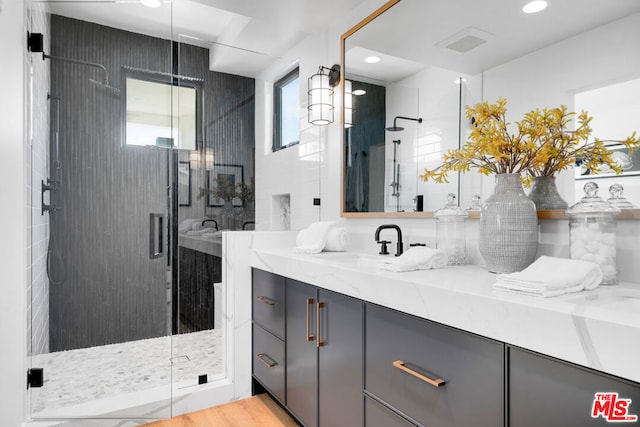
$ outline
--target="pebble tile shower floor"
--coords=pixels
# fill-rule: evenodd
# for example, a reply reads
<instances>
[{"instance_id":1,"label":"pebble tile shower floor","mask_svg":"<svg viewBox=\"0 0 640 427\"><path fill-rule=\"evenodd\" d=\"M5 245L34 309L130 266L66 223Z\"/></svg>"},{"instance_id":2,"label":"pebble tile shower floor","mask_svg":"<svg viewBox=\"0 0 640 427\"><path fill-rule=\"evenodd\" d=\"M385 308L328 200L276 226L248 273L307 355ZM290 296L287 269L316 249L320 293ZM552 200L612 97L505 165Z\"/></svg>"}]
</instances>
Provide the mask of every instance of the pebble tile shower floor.
<instances>
[{"instance_id":1,"label":"pebble tile shower floor","mask_svg":"<svg viewBox=\"0 0 640 427\"><path fill-rule=\"evenodd\" d=\"M206 374L209 382L224 377L225 371L225 351L221 330L215 329L185 334L52 353L33 356L31 366L44 369L44 386L39 389L32 389L32 414L36 416L89 402L167 386L172 383L182 387L197 385L199 375Z\"/></svg>"}]
</instances>

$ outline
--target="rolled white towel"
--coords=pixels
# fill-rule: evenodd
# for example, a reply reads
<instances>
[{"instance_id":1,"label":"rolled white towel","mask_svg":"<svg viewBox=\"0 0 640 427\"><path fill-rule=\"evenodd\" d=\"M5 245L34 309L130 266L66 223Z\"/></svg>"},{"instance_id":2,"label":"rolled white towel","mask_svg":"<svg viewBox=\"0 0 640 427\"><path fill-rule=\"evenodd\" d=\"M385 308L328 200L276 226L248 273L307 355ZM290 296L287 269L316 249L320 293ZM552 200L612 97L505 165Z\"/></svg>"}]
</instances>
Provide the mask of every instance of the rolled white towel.
<instances>
[{"instance_id":1,"label":"rolled white towel","mask_svg":"<svg viewBox=\"0 0 640 427\"><path fill-rule=\"evenodd\" d=\"M326 245L329 230L337 223L334 221L324 221L322 222L317 222L313 223L305 229L301 230L296 237L296 247L293 252L301 253L316 254L322 252Z\"/></svg>"},{"instance_id":2,"label":"rolled white towel","mask_svg":"<svg viewBox=\"0 0 640 427\"><path fill-rule=\"evenodd\" d=\"M601 283L603 276L602 270L598 264L592 262L579 260L542 256L521 272L499 275L497 281L493 286L496 290L512 292L541 297L551 297L579 291L593 289Z\"/></svg>"},{"instance_id":3,"label":"rolled white towel","mask_svg":"<svg viewBox=\"0 0 640 427\"><path fill-rule=\"evenodd\" d=\"M323 250L328 251L341 252L346 251L346 247L348 242L348 235L346 229L343 227L331 227L328 232L326 244Z\"/></svg>"},{"instance_id":4,"label":"rolled white towel","mask_svg":"<svg viewBox=\"0 0 640 427\"><path fill-rule=\"evenodd\" d=\"M387 257L375 263L375 266L380 269L396 272L441 268L445 266L447 261L446 254L441 250L420 246L416 246L411 248L398 257Z\"/></svg>"}]
</instances>

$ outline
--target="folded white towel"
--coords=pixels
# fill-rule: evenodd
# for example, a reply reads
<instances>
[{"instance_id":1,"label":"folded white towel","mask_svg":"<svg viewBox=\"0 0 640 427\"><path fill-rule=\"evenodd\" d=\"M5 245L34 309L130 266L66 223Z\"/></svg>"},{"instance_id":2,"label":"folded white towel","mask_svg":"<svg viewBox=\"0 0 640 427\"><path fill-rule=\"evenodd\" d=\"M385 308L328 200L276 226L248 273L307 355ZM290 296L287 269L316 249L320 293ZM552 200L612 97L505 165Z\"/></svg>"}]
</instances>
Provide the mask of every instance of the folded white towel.
<instances>
[{"instance_id":1,"label":"folded white towel","mask_svg":"<svg viewBox=\"0 0 640 427\"><path fill-rule=\"evenodd\" d=\"M186 232L185 234L191 236L200 236L209 234L213 234L219 231L214 228L210 227L206 227L198 230L191 230Z\"/></svg>"},{"instance_id":2,"label":"folded white towel","mask_svg":"<svg viewBox=\"0 0 640 427\"><path fill-rule=\"evenodd\" d=\"M494 289L541 297L551 297L595 288L601 283L603 276L600 266L596 263L579 260L542 256L521 272L499 275L498 280L494 285Z\"/></svg>"},{"instance_id":3,"label":"folded white towel","mask_svg":"<svg viewBox=\"0 0 640 427\"><path fill-rule=\"evenodd\" d=\"M447 259L444 251L426 247L418 246L410 248L399 257L385 257L375 263L376 268L397 272L441 268L446 265Z\"/></svg>"},{"instance_id":4,"label":"folded white towel","mask_svg":"<svg viewBox=\"0 0 640 427\"><path fill-rule=\"evenodd\" d=\"M301 253L316 254L321 252L325 248L329 231L336 223L336 221L324 221L322 222L317 222L313 223L305 229L301 230L296 237L296 247L293 252Z\"/></svg>"},{"instance_id":5,"label":"folded white towel","mask_svg":"<svg viewBox=\"0 0 640 427\"><path fill-rule=\"evenodd\" d=\"M346 247L348 242L348 235L346 229L342 227L331 227L328 232L326 244L323 250L326 251L342 252L346 251Z\"/></svg>"},{"instance_id":6,"label":"folded white towel","mask_svg":"<svg viewBox=\"0 0 640 427\"><path fill-rule=\"evenodd\" d=\"M182 221L181 221L178 228L180 233L181 232L186 232L194 229L193 226L197 224L198 225L200 225L202 220L200 219L186 219Z\"/></svg>"}]
</instances>

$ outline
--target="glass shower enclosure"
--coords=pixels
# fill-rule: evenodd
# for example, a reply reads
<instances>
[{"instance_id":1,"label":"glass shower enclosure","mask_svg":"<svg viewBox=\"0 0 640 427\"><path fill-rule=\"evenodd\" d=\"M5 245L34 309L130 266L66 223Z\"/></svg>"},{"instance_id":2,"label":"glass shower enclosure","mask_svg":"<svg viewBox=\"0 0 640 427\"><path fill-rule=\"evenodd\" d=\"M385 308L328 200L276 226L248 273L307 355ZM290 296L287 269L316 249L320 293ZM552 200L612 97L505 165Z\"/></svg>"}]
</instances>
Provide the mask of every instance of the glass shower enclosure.
<instances>
[{"instance_id":1,"label":"glass shower enclosure","mask_svg":"<svg viewBox=\"0 0 640 427\"><path fill-rule=\"evenodd\" d=\"M225 373L222 317L198 327L180 322L181 265L179 235L182 207L193 207L197 202L191 182L204 165L189 160L196 152L204 157L202 79L182 76L180 45L173 36L171 2L161 2L158 8L145 10L163 29L154 34L135 32L133 18L144 6L137 2L46 2L29 2L30 57L29 110L31 157L31 190L30 237L31 241L30 370L35 380L30 388L30 412L32 419L106 418L151 419L171 417L171 400L177 389L205 383ZM126 30L109 25L109 17L132 27ZM207 284L213 304L213 278Z\"/></svg>"}]
</instances>

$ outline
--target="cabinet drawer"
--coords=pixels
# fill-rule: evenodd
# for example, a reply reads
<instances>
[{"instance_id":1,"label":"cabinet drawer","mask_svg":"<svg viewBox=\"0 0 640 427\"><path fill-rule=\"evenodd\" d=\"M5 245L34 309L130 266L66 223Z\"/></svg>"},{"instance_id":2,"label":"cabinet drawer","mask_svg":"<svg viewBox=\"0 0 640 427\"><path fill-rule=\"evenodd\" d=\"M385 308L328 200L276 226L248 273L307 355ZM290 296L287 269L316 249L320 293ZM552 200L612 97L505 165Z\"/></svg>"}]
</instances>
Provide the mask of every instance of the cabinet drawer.
<instances>
[{"instance_id":1,"label":"cabinet drawer","mask_svg":"<svg viewBox=\"0 0 640 427\"><path fill-rule=\"evenodd\" d=\"M620 417L636 415L639 421L621 424L640 425L640 385L612 377L519 349L509 348L509 417L511 426L527 427L556 425L566 427L601 426L611 425L606 419L608 414L615 418L613 398L610 405L604 400L593 419L592 412L596 393L617 393L616 402L628 407L626 411L618 407ZM624 405L622 399L631 399L631 405ZM615 425L621 420L612 420Z\"/></svg>"},{"instance_id":2,"label":"cabinet drawer","mask_svg":"<svg viewBox=\"0 0 640 427\"><path fill-rule=\"evenodd\" d=\"M366 334L365 389L409 417L429 427L500 426L504 424L504 385L503 344L371 304L366 305ZM444 383L437 387L428 383L427 379L442 379Z\"/></svg>"},{"instance_id":3,"label":"cabinet drawer","mask_svg":"<svg viewBox=\"0 0 640 427\"><path fill-rule=\"evenodd\" d=\"M365 423L366 427L415 427L415 425L407 421L397 414L386 408L379 403L369 397L365 397Z\"/></svg>"},{"instance_id":4,"label":"cabinet drawer","mask_svg":"<svg viewBox=\"0 0 640 427\"><path fill-rule=\"evenodd\" d=\"M286 403L285 398L285 346L283 341L263 329L259 326L254 324L252 338L252 359L253 375L257 379L267 388L284 404Z\"/></svg>"},{"instance_id":5,"label":"cabinet drawer","mask_svg":"<svg viewBox=\"0 0 640 427\"><path fill-rule=\"evenodd\" d=\"M283 277L257 269L252 269L252 315L253 321L257 323L280 338L284 340L284 324L285 302L284 279Z\"/></svg>"}]
</instances>

